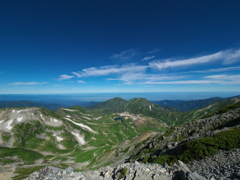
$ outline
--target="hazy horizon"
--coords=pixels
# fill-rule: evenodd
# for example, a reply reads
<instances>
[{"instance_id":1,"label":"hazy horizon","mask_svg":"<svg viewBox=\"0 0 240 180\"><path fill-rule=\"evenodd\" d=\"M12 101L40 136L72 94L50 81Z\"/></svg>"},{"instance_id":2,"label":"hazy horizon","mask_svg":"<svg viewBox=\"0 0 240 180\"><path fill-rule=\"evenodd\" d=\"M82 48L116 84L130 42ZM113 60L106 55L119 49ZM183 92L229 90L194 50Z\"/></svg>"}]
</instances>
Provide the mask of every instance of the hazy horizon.
<instances>
[{"instance_id":1,"label":"hazy horizon","mask_svg":"<svg viewBox=\"0 0 240 180\"><path fill-rule=\"evenodd\" d=\"M223 98L235 96L239 96L240 92L153 92L146 92L142 93L79 93L57 94L0 94L0 101L19 101L23 100L34 101L42 101L53 102L76 101L89 102L93 101L98 102L105 101L113 98L118 97L125 99L125 100L129 100L133 98L145 98L149 100L149 101L170 100L193 100L206 99L214 97L219 97Z\"/></svg>"}]
</instances>

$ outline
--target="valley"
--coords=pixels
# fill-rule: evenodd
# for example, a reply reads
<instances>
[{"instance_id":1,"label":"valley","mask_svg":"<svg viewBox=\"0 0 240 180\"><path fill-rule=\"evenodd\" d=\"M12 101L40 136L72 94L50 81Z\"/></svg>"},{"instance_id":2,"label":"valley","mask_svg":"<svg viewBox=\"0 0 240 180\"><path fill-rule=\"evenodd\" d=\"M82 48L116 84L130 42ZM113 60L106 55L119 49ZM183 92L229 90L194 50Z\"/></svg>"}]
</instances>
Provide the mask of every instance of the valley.
<instances>
[{"instance_id":1,"label":"valley","mask_svg":"<svg viewBox=\"0 0 240 180\"><path fill-rule=\"evenodd\" d=\"M8 173L12 173L13 179L22 179L27 177L31 173L45 166L55 166L61 168L66 168L70 166L78 171L92 170L107 166L117 166L122 163L129 162L134 163L135 161L161 164L166 163L171 164L180 159L185 162L186 155L175 155L169 159L166 158L179 149L182 144L196 140L200 138L211 136L219 132L218 127L225 131L224 127L228 127L226 130L239 126L240 108L238 96L222 101L217 101L202 108L184 112L171 107L164 107L150 102L146 99L142 98L135 98L128 101L120 98L114 98L92 106L87 107L75 106L59 108L55 111L40 107L12 107L0 109L0 158L1 168L0 174Z\"/></svg>"}]
</instances>

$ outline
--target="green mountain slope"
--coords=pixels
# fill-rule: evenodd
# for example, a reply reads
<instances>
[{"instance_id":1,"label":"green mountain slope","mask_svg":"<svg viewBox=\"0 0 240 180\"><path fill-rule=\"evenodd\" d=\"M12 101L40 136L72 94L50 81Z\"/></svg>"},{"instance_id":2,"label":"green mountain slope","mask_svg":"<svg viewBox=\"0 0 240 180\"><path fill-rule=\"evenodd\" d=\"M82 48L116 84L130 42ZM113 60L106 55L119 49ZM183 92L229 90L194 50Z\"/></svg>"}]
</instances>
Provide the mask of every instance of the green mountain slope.
<instances>
[{"instance_id":1,"label":"green mountain slope","mask_svg":"<svg viewBox=\"0 0 240 180\"><path fill-rule=\"evenodd\" d=\"M15 147L19 152L19 147L23 152L27 149L41 154L39 161L51 163L52 162L58 161L60 166L71 165L79 168L79 163L84 163L87 168L91 167L99 162L95 157L102 153L111 149L116 145L127 140L129 140L141 134L149 131L153 131L157 132L162 131L167 128L166 124L158 120L142 115L136 115L128 112L122 113L105 113L94 110L90 110L79 106L74 106L71 108L60 108L55 112L42 108L33 107L31 108L8 108L0 109L0 132L0 145L11 148L13 152ZM22 158L21 163L25 164L26 161ZM3 160L6 165L8 161ZM21 161L19 159L15 162Z\"/></svg>"},{"instance_id":2,"label":"green mountain slope","mask_svg":"<svg viewBox=\"0 0 240 180\"><path fill-rule=\"evenodd\" d=\"M135 160L150 162L154 160L152 156L154 156L167 146L174 147L180 142L194 136L199 137L208 132L216 130L217 128L232 127L238 124L239 118L234 114L240 115L235 112L239 106L240 98L232 98L225 101L217 102L203 108L194 110L187 112L181 112L154 104L143 98L137 98L127 101L119 98L115 98L105 102L89 108L78 106L73 106L70 108L59 108L56 112L43 108L36 107L24 108L8 108L0 109L0 165L14 164L13 163L25 165L29 164L42 165L49 165L54 164L60 167L72 166L72 168L86 170L112 164L122 162L130 156ZM28 150L31 157L22 155ZM229 120L231 116L236 119ZM6 156L7 151L11 152ZM224 115L230 112L230 115Z\"/></svg>"}]
</instances>

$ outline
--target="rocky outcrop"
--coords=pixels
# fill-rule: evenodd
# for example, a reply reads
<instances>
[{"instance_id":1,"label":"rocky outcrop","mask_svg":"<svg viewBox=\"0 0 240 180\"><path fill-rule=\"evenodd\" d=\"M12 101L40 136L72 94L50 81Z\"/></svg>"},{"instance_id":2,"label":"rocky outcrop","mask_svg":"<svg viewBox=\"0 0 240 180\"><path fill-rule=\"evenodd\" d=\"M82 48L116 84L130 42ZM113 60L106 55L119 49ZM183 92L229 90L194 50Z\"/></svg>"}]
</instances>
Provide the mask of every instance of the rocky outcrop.
<instances>
[{"instance_id":1,"label":"rocky outcrop","mask_svg":"<svg viewBox=\"0 0 240 180\"><path fill-rule=\"evenodd\" d=\"M149 140L144 144L142 144L134 150L135 152L127 161L131 162L137 160L131 158L133 157L142 154L139 158L140 159L145 156L150 154L144 153L144 149L149 150L145 152L156 152L153 154L163 154L168 150L166 149L171 149L176 148L179 144L203 137L207 137L212 136L217 133L228 130L228 127L240 127L240 108L236 108L238 109L231 110L225 113L215 115L211 117L190 122L178 127L175 127L167 131L168 133L160 133Z\"/></svg>"},{"instance_id":2,"label":"rocky outcrop","mask_svg":"<svg viewBox=\"0 0 240 180\"><path fill-rule=\"evenodd\" d=\"M88 180L115 180L119 179L130 180L208 180L223 180L240 179L240 149L238 148L231 151L226 151L220 150L219 154L200 160L185 164L183 162L179 161L172 166L155 164L151 164L147 163L145 164L137 162L131 163L126 163L119 165L115 167L103 167L97 170L92 171L78 172L74 172L73 168L61 169L51 166L47 166L33 173L27 178L25 180Z\"/></svg>"},{"instance_id":3,"label":"rocky outcrop","mask_svg":"<svg viewBox=\"0 0 240 180\"><path fill-rule=\"evenodd\" d=\"M221 180L240 179L240 149L236 148L235 150L229 151L220 150L218 154L211 157L208 157L204 159L196 161L196 160L186 165L192 170L197 172L201 175L208 179L215 180Z\"/></svg>"},{"instance_id":4,"label":"rocky outcrop","mask_svg":"<svg viewBox=\"0 0 240 180\"><path fill-rule=\"evenodd\" d=\"M70 167L66 169L61 169L51 166L47 166L38 171L34 172L27 178L24 180L40 180L38 179L45 180L115 180L119 179L128 180L173 180L171 179L180 180L205 180L205 178L194 172L191 172L185 164L180 161L173 166L166 165L162 166L158 164L146 164L140 163L136 161L135 163L125 163L118 166L114 168L109 166L100 168L99 170L92 171L78 172L74 172L72 168Z\"/></svg>"}]
</instances>

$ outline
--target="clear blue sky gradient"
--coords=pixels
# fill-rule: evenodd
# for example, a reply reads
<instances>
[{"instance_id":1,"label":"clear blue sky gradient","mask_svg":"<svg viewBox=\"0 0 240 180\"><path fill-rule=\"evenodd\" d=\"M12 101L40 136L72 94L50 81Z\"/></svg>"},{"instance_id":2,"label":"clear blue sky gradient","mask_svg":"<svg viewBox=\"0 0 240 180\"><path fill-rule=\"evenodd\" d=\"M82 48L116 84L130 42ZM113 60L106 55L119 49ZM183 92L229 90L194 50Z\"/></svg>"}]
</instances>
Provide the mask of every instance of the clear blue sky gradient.
<instances>
[{"instance_id":1,"label":"clear blue sky gradient","mask_svg":"<svg viewBox=\"0 0 240 180\"><path fill-rule=\"evenodd\" d=\"M240 0L234 0L185 0L181 1L177 0L160 1L156 0L123 0L119 1L107 0L68 0L5 0L0 2L0 94L34 94L108 92L183 92L190 91L194 92L201 91L213 92L217 91L228 92L234 91L240 93Z\"/></svg>"}]
</instances>

